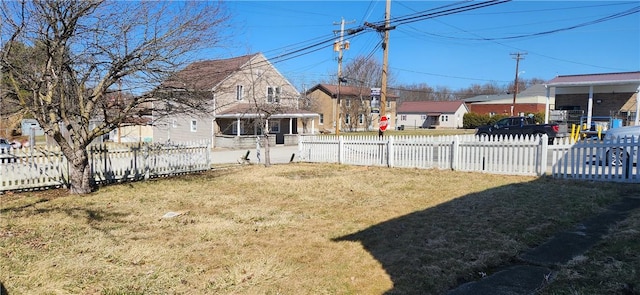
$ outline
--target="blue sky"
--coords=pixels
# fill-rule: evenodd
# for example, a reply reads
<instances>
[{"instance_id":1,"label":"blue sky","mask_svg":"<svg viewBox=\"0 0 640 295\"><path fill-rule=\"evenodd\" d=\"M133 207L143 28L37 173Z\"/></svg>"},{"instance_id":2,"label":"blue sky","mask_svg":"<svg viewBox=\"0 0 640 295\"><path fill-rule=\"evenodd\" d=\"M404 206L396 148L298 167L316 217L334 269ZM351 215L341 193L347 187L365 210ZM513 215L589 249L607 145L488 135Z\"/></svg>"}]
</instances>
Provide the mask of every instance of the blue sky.
<instances>
[{"instance_id":1,"label":"blue sky","mask_svg":"<svg viewBox=\"0 0 640 295\"><path fill-rule=\"evenodd\" d=\"M455 90L477 84L494 82L501 85L514 81L516 61L511 54L518 52L527 53L519 64L520 77L550 80L557 75L640 71L640 1L513 1L475 10L397 25L390 33L389 50L389 67L395 78L395 85L425 83L433 87L445 86ZM323 40L330 40L336 36L333 31L341 29L337 24L343 19L349 23L346 28L356 28L367 22L384 21L385 1L362 1L232 1L225 3L230 14L233 35L212 58L237 56L261 51L300 90L330 78L329 74L337 72L337 55L328 41L325 46L315 47L313 52L303 50L301 56L280 61L279 56ZM344 52L343 65L358 56L367 56L382 61L382 51L378 45L381 35L369 29L350 39L350 49ZM391 17L400 17L442 7L458 2L425 1L391 1ZM604 20L602 19L626 11L636 11L630 15ZM456 7L479 3L479 1L460 3Z\"/></svg>"}]
</instances>

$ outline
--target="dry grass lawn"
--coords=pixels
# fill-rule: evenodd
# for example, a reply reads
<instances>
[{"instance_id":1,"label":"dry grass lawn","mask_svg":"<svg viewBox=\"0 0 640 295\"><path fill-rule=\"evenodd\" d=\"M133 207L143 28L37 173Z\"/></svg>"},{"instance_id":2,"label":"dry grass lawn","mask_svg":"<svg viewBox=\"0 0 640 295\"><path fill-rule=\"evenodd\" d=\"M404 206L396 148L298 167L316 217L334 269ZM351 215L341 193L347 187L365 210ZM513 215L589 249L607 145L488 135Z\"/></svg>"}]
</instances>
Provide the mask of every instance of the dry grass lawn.
<instances>
[{"instance_id":1,"label":"dry grass lawn","mask_svg":"<svg viewBox=\"0 0 640 295\"><path fill-rule=\"evenodd\" d=\"M397 169L309 164L291 164L268 167L248 166L174 178L107 186L88 196L69 196L62 190L0 195L0 279L10 294L410 294L441 294L463 282L478 279L481 273L488 274L511 261L519 253L542 242L555 232L567 228L631 192L640 192L639 186L565 181L541 178L432 170ZM554 293L590 287L571 285L573 278L589 279L587 258L574 263L575 268L564 269ZM638 238L638 223L619 226L621 233L612 233L611 239L625 239L631 231ZM640 267L616 260L619 271L640 271ZM166 212L178 212L180 216L163 218ZM606 287L605 292L617 289L616 285ZM607 264L605 258L594 265ZM614 276L616 268L607 273Z\"/></svg>"}]
</instances>

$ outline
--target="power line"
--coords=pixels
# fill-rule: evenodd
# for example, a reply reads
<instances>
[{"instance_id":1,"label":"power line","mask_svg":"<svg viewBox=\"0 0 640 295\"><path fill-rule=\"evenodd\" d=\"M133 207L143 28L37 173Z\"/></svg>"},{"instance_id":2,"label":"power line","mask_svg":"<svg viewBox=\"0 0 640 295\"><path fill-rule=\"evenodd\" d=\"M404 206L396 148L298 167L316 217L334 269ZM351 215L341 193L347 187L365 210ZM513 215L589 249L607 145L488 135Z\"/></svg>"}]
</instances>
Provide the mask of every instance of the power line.
<instances>
[{"instance_id":1,"label":"power line","mask_svg":"<svg viewBox=\"0 0 640 295\"><path fill-rule=\"evenodd\" d=\"M519 51L524 51L523 49L508 45L497 40L483 37L478 34L444 22L436 20L438 22L445 25L465 33L477 36L476 40L485 41L489 41L505 47L515 49ZM621 71L628 70L626 69L606 67L558 58L534 52L528 51L533 55L539 56L550 59L563 62L586 66L603 69ZM627 5L630 3L614 3L612 4L593 5L579 6L575 6L558 9L542 9L522 11L508 12L507 13L537 12L555 10L561 10L600 7L606 7L618 5ZM407 26L417 32L426 35L450 39L463 40L473 40L468 38L459 38L436 34L426 32L411 26ZM400 2L398 3L406 8L413 10ZM504 12L499 13L504 15Z\"/></svg>"},{"instance_id":2,"label":"power line","mask_svg":"<svg viewBox=\"0 0 640 295\"><path fill-rule=\"evenodd\" d=\"M393 19L401 24L409 23L431 18L453 14L508 2L512 0L492 0L480 3L468 5L451 9L442 10L431 13L425 13L428 12L446 8L468 2L468 1L457 2L443 6L407 16ZM291 59L291 56L297 57L320 50L317 47L325 46L326 47L333 44L334 37L322 39L320 41L310 45L287 52L271 58L272 62L275 63ZM366 29L371 27L371 24L364 23L364 25L351 29L347 29L348 34L345 38L350 39L357 35L367 31ZM379 21L372 24L379 26L380 22L384 27L384 21ZM290 47L289 46L281 48L282 51ZM323 37L311 39L316 40Z\"/></svg>"},{"instance_id":3,"label":"power line","mask_svg":"<svg viewBox=\"0 0 640 295\"><path fill-rule=\"evenodd\" d=\"M512 81L500 80L491 80L475 78L467 77L456 76L440 74L423 72L413 70L403 69L395 67L392 67L392 69L400 71L410 72L413 73L439 77L450 78L458 79L475 81L492 82L500 82L507 83Z\"/></svg>"},{"instance_id":4,"label":"power line","mask_svg":"<svg viewBox=\"0 0 640 295\"><path fill-rule=\"evenodd\" d=\"M556 29L533 33L513 36L504 37L488 38L480 37L482 38L475 38L455 37L436 34L430 34L430 35L444 38L462 40L486 41L509 40L527 38L532 37L536 37L561 32L596 24L615 19L635 14L640 12L640 5L625 11L619 12L600 18L594 20L573 25L566 27Z\"/></svg>"}]
</instances>

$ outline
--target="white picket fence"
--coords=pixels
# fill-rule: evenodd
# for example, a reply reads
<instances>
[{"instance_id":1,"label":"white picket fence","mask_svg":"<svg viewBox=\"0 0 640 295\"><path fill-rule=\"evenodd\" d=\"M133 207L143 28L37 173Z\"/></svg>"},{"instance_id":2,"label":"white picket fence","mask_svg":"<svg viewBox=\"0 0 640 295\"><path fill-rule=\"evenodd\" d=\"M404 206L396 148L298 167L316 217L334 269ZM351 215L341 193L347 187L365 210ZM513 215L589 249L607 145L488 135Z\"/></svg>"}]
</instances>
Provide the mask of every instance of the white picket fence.
<instances>
[{"instance_id":1,"label":"white picket fence","mask_svg":"<svg viewBox=\"0 0 640 295\"><path fill-rule=\"evenodd\" d=\"M514 175L550 175L554 177L610 181L640 182L640 176L637 168L639 144L637 140L619 140L607 142L597 141L581 141L573 144L569 139L557 139L549 146L546 135L541 137L508 137L482 138L471 135L443 136L389 136L384 138L373 136L323 136L303 136L299 143L299 161L408 168L429 168ZM621 151L623 165L606 160L607 151Z\"/></svg>"},{"instance_id":2,"label":"white picket fence","mask_svg":"<svg viewBox=\"0 0 640 295\"><path fill-rule=\"evenodd\" d=\"M211 145L206 142L195 142L172 145L164 145L145 143L119 144L111 144L107 143L90 146L89 151L90 163L94 180L98 183L106 183L139 180L209 170L211 162ZM30 149L13 150L10 156L5 155L0 164L0 191L35 189L53 187L64 187L68 182L68 163L58 147Z\"/></svg>"}]
</instances>

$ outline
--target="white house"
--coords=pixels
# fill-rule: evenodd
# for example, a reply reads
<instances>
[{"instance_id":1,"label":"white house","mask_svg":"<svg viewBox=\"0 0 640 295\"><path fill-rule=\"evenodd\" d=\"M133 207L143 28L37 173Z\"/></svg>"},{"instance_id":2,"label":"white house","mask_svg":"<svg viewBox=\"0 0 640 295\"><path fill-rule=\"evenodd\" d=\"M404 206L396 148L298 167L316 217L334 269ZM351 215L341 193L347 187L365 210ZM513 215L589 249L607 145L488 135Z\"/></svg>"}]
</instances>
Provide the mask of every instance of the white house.
<instances>
[{"instance_id":1,"label":"white house","mask_svg":"<svg viewBox=\"0 0 640 295\"><path fill-rule=\"evenodd\" d=\"M463 115L469 111L465 103L460 100L455 101L417 101L403 102L397 109L397 126L400 128L446 128L455 129L463 127Z\"/></svg>"}]
</instances>

